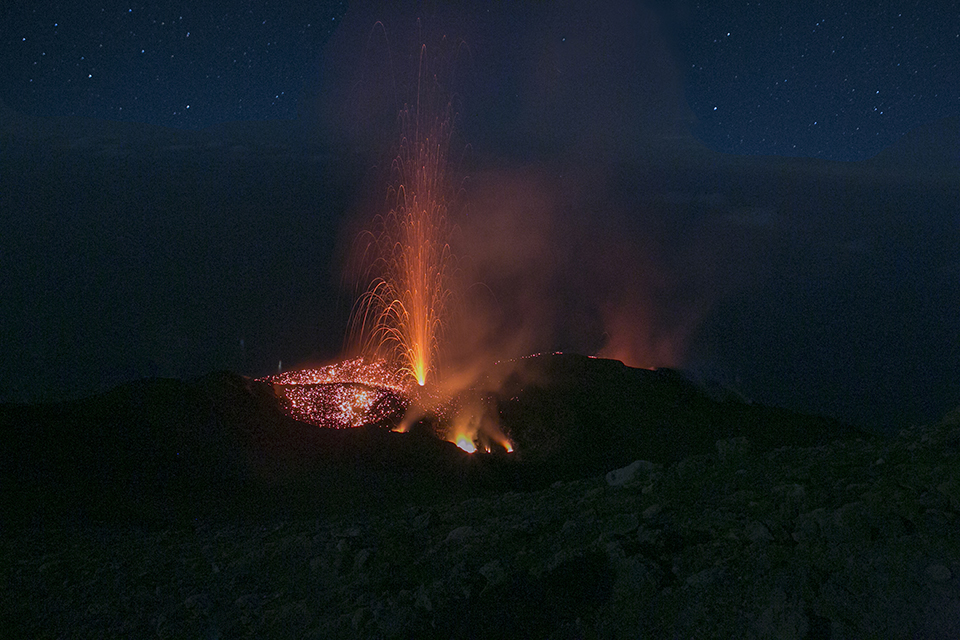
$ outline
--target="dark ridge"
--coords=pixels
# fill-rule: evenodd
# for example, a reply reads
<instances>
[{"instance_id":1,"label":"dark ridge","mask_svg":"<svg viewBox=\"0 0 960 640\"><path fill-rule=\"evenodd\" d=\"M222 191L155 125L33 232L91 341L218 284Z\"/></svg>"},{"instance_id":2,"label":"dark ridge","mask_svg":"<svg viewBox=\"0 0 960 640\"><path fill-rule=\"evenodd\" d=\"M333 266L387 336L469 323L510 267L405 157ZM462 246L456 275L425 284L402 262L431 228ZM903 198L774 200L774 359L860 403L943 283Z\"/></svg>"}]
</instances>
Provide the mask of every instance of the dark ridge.
<instances>
[{"instance_id":1,"label":"dark ridge","mask_svg":"<svg viewBox=\"0 0 960 640\"><path fill-rule=\"evenodd\" d=\"M671 369L646 370L627 367L620 362L568 354L558 354L524 359L509 364L517 368L509 375L498 397L503 427L525 459L555 467L560 475L567 478L600 473L640 459L666 463L714 451L716 440L746 436L760 450L783 446L814 446L843 436L862 435L850 426L831 419L799 414L783 409L748 403L731 394L718 400L715 393Z\"/></svg>"},{"instance_id":2,"label":"dark ridge","mask_svg":"<svg viewBox=\"0 0 960 640\"><path fill-rule=\"evenodd\" d=\"M572 355L551 355L509 363L510 373L494 372L504 383L494 395L504 429L518 451L469 455L423 428L413 433L396 433L375 425L353 429L324 429L289 418L269 385L225 371L190 381L152 379L124 385L100 395L60 404L0 404L0 474L3 524L28 524L53 519L75 522L129 522L150 525L204 518L248 519L373 513L413 504L466 498L479 492L539 489L557 480L599 475L640 458L664 463L715 450L717 440L745 435L758 450L787 445L808 446L857 433L838 422L730 399L718 400L676 371L631 369L619 362Z\"/></svg>"}]
</instances>

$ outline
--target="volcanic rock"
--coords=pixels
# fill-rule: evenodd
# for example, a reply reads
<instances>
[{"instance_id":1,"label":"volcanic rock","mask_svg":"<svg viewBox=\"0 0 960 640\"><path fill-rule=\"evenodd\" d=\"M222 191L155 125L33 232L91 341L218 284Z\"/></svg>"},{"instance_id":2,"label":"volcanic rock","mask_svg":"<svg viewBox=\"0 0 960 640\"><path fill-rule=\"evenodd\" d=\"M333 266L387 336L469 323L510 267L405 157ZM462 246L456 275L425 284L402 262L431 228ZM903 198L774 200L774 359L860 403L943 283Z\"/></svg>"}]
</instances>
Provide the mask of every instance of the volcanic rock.
<instances>
[{"instance_id":1,"label":"volcanic rock","mask_svg":"<svg viewBox=\"0 0 960 640\"><path fill-rule=\"evenodd\" d=\"M606 480L609 486L621 486L636 481L645 475L647 475L655 468L654 464L648 461L637 460L629 465L620 469L613 470L606 474Z\"/></svg>"},{"instance_id":2,"label":"volcanic rock","mask_svg":"<svg viewBox=\"0 0 960 640\"><path fill-rule=\"evenodd\" d=\"M0 562L6 588L0 594L0 617L17 637L92 636L391 638L637 637L758 638L954 638L960 633L960 507L949 490L960 480L960 411L935 425L904 430L895 438L845 438L810 447L784 446L762 452L741 440L720 442L713 451L666 464L643 481L610 487L603 475L550 485L538 491L485 493L467 499L374 514L237 523L194 524L150 530L112 526L39 527L8 531L0 539ZM728 456L732 443L742 455Z\"/></svg>"},{"instance_id":3,"label":"volcanic rock","mask_svg":"<svg viewBox=\"0 0 960 640\"><path fill-rule=\"evenodd\" d=\"M815 446L836 438L858 435L854 429L839 422L745 402L733 396L718 401L711 392L672 369L645 370L628 367L619 362L570 354L541 355L498 365L510 373L494 371L503 381L496 395L503 428L526 463L551 469L557 477L567 479L595 475L627 465L638 459L667 464L693 455L713 452L716 441L744 437L760 450L781 446Z\"/></svg>"},{"instance_id":4,"label":"volcanic rock","mask_svg":"<svg viewBox=\"0 0 960 640\"><path fill-rule=\"evenodd\" d=\"M121 386L105 394L77 401L44 405L0 405L0 480L3 484L2 513L4 524L29 522L35 518L66 518L77 522L98 521L172 522L197 517L264 516L271 513L339 511L343 507L377 506L428 477L431 483L449 483L464 473L464 453L453 445L433 438L410 437L374 428L347 430L322 429L293 420L283 410L269 385L223 371L190 382L157 379Z\"/></svg>"}]
</instances>

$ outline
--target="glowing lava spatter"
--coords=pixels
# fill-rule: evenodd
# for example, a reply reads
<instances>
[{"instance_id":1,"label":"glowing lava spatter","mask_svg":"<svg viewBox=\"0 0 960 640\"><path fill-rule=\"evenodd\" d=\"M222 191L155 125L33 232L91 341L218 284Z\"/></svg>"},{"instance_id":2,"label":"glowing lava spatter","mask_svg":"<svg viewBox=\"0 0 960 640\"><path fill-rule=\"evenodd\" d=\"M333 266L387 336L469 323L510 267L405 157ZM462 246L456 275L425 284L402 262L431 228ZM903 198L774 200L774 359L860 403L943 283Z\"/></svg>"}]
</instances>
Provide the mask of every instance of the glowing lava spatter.
<instances>
[{"instance_id":1,"label":"glowing lava spatter","mask_svg":"<svg viewBox=\"0 0 960 640\"><path fill-rule=\"evenodd\" d=\"M451 136L452 122L449 105L439 110L421 100L419 86L416 106L404 108L400 116L402 131L399 153L393 163L395 182L390 191L390 212L377 217L379 231L363 234L368 242L364 252L367 278L371 283L354 308L352 331L359 339L361 352L371 358L382 357L392 362L422 386L437 372L441 333L451 301L451 282L454 260L450 249L447 216L449 193L447 154ZM424 52L421 48L421 80L424 74L423 63Z\"/></svg>"},{"instance_id":2,"label":"glowing lava spatter","mask_svg":"<svg viewBox=\"0 0 960 640\"><path fill-rule=\"evenodd\" d=\"M404 376L381 361L367 362L362 357L314 369L302 369L265 377L260 380L272 385L277 396L283 399L290 414L298 420L326 428L347 428L399 419L405 412L408 404Z\"/></svg>"},{"instance_id":3,"label":"glowing lava spatter","mask_svg":"<svg viewBox=\"0 0 960 640\"><path fill-rule=\"evenodd\" d=\"M450 324L455 298L456 261L450 247L451 226L448 222L448 208L454 199L448 157L453 126L452 107L437 87L437 79L425 71L425 47L421 47L416 102L400 111L401 136L398 153L391 164L392 175L385 212L374 217L374 228L361 234L358 242L360 283L365 287L352 312L349 336L350 348L361 357L317 369L307 369L266 377L295 418L324 427L341 428L375 424L403 432L422 421L436 423L440 435L468 452L513 451L511 442L501 431L495 412L477 395L445 377L440 365L444 326Z\"/></svg>"},{"instance_id":4,"label":"glowing lava spatter","mask_svg":"<svg viewBox=\"0 0 960 640\"><path fill-rule=\"evenodd\" d=\"M476 446L472 440L466 435L459 435L456 439L455 444L460 448L468 453L472 453L476 452Z\"/></svg>"}]
</instances>

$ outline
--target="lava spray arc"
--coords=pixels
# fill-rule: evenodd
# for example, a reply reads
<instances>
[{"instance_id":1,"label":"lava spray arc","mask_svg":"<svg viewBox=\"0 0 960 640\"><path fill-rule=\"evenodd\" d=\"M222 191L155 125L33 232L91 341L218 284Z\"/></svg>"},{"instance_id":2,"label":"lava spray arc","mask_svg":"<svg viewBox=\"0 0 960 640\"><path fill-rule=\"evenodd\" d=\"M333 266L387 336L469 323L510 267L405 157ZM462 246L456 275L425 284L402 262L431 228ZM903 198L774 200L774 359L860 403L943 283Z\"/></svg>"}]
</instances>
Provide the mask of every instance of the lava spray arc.
<instances>
[{"instance_id":1,"label":"lava spray arc","mask_svg":"<svg viewBox=\"0 0 960 640\"><path fill-rule=\"evenodd\" d=\"M449 245L448 203L451 198L448 170L448 154L452 131L452 106L439 100L434 80L426 89L425 47L421 46L416 102L402 109L399 117L401 132L399 151L392 163L392 184L388 194L388 213L377 215L374 230L363 233L363 281L370 284L354 307L351 328L352 339L359 344L359 352L372 359L385 358L421 387L438 374L441 342L446 317L452 306L452 281L456 264Z\"/></svg>"},{"instance_id":2,"label":"lava spray arc","mask_svg":"<svg viewBox=\"0 0 960 640\"><path fill-rule=\"evenodd\" d=\"M459 193L449 156L454 130L454 112L451 94L446 93L438 75L429 69L426 45L420 44L414 99L399 110L399 146L390 165L391 173L386 205L374 219L372 229L360 234L357 246L359 285L366 286L353 309L348 340L366 363L383 362L403 379L403 395L410 400L397 431L406 431L422 420L435 421L440 436L468 451L513 451L512 444L500 428L498 417L479 389L470 388L469 376L452 361L463 355L448 341L450 332L463 332L464 283L450 244L455 228L448 217ZM436 60L442 66L443 56Z\"/></svg>"}]
</instances>

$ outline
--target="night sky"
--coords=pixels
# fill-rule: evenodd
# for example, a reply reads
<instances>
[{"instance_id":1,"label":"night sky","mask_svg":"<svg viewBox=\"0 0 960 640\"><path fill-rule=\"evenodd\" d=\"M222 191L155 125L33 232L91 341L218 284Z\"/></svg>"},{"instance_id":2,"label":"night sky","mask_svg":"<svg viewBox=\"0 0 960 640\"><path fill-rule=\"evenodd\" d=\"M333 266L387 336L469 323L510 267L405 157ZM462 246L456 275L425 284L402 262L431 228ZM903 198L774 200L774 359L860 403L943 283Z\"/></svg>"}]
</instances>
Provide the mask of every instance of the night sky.
<instances>
[{"instance_id":1,"label":"night sky","mask_svg":"<svg viewBox=\"0 0 960 640\"><path fill-rule=\"evenodd\" d=\"M913 127L960 112L960 7L953 3L885 2L787 3L765 2L717 2L692 5L679 37L689 103L697 117L697 134L712 148L727 153L802 156L847 161L868 158L888 146Z\"/></svg>"},{"instance_id":2,"label":"night sky","mask_svg":"<svg viewBox=\"0 0 960 640\"><path fill-rule=\"evenodd\" d=\"M949 3L602 2L571 2L312 2L238 3L227 9L200 4L5 2L0 17L0 402L72 398L147 376L190 377L221 368L256 376L342 357L351 307L364 286L348 266L359 232L389 208L402 108L424 95L450 107L450 243L471 296L455 345L463 362L560 350L619 359L632 366L672 366L728 386L757 401L884 427L937 418L960 401L960 8Z\"/></svg>"},{"instance_id":3,"label":"night sky","mask_svg":"<svg viewBox=\"0 0 960 640\"><path fill-rule=\"evenodd\" d=\"M711 148L725 153L816 157L837 161L869 158L914 127L960 112L960 9L954 3L894 2L788 3L782 2L660 2L659 29L680 73L694 133ZM324 45L336 31L350 2L240 2L225 9L178 3L106 3L107 7L42 1L4 3L0 49L0 97L9 106L25 114L126 120L193 130L235 120L293 119L322 79ZM495 7L505 40L515 33L510 21L524 18ZM596 11L579 11L569 25L574 31L577 19L588 23ZM469 3L478 17L488 13L481 3Z\"/></svg>"}]
</instances>

